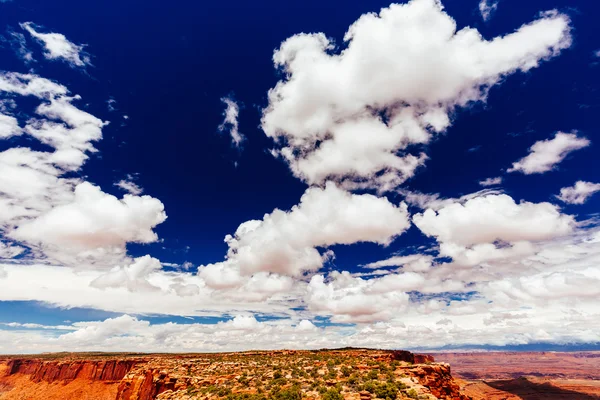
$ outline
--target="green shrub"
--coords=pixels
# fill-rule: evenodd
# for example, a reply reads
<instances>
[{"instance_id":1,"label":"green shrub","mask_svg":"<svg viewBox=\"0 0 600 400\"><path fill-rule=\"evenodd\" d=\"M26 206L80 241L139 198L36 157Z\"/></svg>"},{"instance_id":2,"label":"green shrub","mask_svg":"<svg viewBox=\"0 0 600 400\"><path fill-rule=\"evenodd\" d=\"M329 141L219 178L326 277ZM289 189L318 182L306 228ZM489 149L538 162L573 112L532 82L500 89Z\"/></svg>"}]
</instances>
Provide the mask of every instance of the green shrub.
<instances>
[{"instance_id":1,"label":"green shrub","mask_svg":"<svg viewBox=\"0 0 600 400\"><path fill-rule=\"evenodd\" d=\"M350 385L355 385L357 384L359 380L359 376L356 374L351 374L347 380Z\"/></svg>"},{"instance_id":2,"label":"green shrub","mask_svg":"<svg viewBox=\"0 0 600 400\"><path fill-rule=\"evenodd\" d=\"M372 370L371 369L367 375L367 378L371 380L376 379L378 379L379 374L377 370L373 369Z\"/></svg>"},{"instance_id":3,"label":"green shrub","mask_svg":"<svg viewBox=\"0 0 600 400\"><path fill-rule=\"evenodd\" d=\"M231 389L227 387L220 387L216 392L219 397L223 397L227 396L231 394Z\"/></svg>"},{"instance_id":4,"label":"green shrub","mask_svg":"<svg viewBox=\"0 0 600 400\"><path fill-rule=\"evenodd\" d=\"M295 386L290 387L282 389L281 388L271 391L271 398L275 400L300 400L302 397L302 393L299 387Z\"/></svg>"},{"instance_id":5,"label":"green shrub","mask_svg":"<svg viewBox=\"0 0 600 400\"><path fill-rule=\"evenodd\" d=\"M362 387L361 391L362 390L365 390L369 392L370 393L374 393L376 388L376 384L373 382L366 382Z\"/></svg>"},{"instance_id":6,"label":"green shrub","mask_svg":"<svg viewBox=\"0 0 600 400\"><path fill-rule=\"evenodd\" d=\"M342 394L341 394L339 390L333 388L328 390L327 390L323 393L321 395L322 400L343 400L344 398Z\"/></svg>"},{"instance_id":7,"label":"green shrub","mask_svg":"<svg viewBox=\"0 0 600 400\"><path fill-rule=\"evenodd\" d=\"M266 396L263 394L238 393L233 394L233 393L227 396L226 400L266 400Z\"/></svg>"},{"instance_id":8,"label":"green shrub","mask_svg":"<svg viewBox=\"0 0 600 400\"><path fill-rule=\"evenodd\" d=\"M396 385L392 383L387 382L376 385L375 392L376 397L383 399L390 399L392 400L396 399L398 393L398 389Z\"/></svg>"}]
</instances>

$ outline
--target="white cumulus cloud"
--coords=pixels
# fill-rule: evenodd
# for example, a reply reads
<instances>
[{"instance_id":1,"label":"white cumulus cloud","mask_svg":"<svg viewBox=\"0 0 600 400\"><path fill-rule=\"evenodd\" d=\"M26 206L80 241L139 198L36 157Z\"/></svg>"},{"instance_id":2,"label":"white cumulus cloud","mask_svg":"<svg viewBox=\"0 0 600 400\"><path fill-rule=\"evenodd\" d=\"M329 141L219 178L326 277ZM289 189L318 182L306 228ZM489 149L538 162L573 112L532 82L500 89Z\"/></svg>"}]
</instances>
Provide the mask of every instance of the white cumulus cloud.
<instances>
[{"instance_id":1,"label":"white cumulus cloud","mask_svg":"<svg viewBox=\"0 0 600 400\"><path fill-rule=\"evenodd\" d=\"M16 146L0 152L0 222L3 228L3 235L32 248L32 257L45 257L49 261L84 267L96 266L100 268L108 268L129 260L126 256L126 246L128 242L149 243L158 239L152 229L165 220L164 207L160 201L149 196L136 196L128 194L120 199L103 192L100 188L70 173L79 172L89 156L97 151L93 144L102 138L102 129L107 123L76 107L79 96L70 96L66 87L33 74L9 73L0 73L0 91L12 96L29 96L41 101L34 111L36 116L27 120L21 128L15 117L3 114L0 118L0 132L4 138L19 134L28 136L50 147L52 151L38 151L28 147Z\"/></svg>"},{"instance_id":2,"label":"white cumulus cloud","mask_svg":"<svg viewBox=\"0 0 600 400\"><path fill-rule=\"evenodd\" d=\"M161 262L155 258L146 255L135 259L129 266L117 266L110 271L98 277L91 282L90 285L99 289L125 287L129 291L133 292L142 290L147 291L156 291L161 289L149 283L147 278L151 273L162 270Z\"/></svg>"},{"instance_id":3,"label":"white cumulus cloud","mask_svg":"<svg viewBox=\"0 0 600 400\"><path fill-rule=\"evenodd\" d=\"M557 206L547 203L532 203L524 201L517 203L509 196L502 194L474 198L462 204L456 203L441 208L437 212L431 209L413 216L413 221L420 230L427 235L436 237L439 241L453 243L464 246L501 241L507 242L544 240L570 233L575 225L574 217L561 214Z\"/></svg>"},{"instance_id":4,"label":"white cumulus cloud","mask_svg":"<svg viewBox=\"0 0 600 400\"><path fill-rule=\"evenodd\" d=\"M262 220L253 220L242 223L233 236L228 235L225 240L229 247L226 262L199 267L200 275L211 279L215 285L214 279L218 277L229 284L236 285L241 275L249 275L259 272L270 272L285 275L297 276L305 271L316 271L322 266L327 254L323 255L316 248L339 244L351 244L359 242L373 242L386 245L409 227L407 208L405 204L395 206L385 198L379 198L369 194L359 195L349 193L330 182L323 189L315 187L307 189L299 203L288 212L276 209L270 214L266 214Z\"/></svg>"},{"instance_id":5,"label":"white cumulus cloud","mask_svg":"<svg viewBox=\"0 0 600 400\"><path fill-rule=\"evenodd\" d=\"M437 0L413 0L406 4L393 4L377 13L365 14L350 26L344 37L345 45L340 52L324 33L295 35L284 41L273 57L274 64L284 70L285 76L269 93L269 105L263 112L262 127L267 136L276 139L278 147L273 153L286 160L296 176L313 185L332 179L347 188L375 188L382 192L392 189L414 174L427 158L419 146L429 142L433 134L447 130L451 123L450 115L454 109L485 100L488 88L500 82L504 76L520 71L528 71L571 45L570 22L567 16L554 11L544 13L540 18L507 35L486 40L473 28L457 29L456 24Z\"/></svg>"}]
</instances>

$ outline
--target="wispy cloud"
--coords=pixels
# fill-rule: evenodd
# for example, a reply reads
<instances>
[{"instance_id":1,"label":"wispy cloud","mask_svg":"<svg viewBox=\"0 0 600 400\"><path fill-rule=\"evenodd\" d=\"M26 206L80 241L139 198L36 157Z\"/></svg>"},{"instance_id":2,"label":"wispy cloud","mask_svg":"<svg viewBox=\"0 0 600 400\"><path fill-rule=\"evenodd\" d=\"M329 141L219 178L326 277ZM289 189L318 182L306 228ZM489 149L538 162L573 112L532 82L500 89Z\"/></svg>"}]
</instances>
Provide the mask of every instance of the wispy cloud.
<instances>
[{"instance_id":1,"label":"wispy cloud","mask_svg":"<svg viewBox=\"0 0 600 400\"><path fill-rule=\"evenodd\" d=\"M528 155L513 164L506 172L520 172L527 175L547 172L552 170L572 152L589 146L590 142L587 138L578 136L574 133L557 132L552 139L542 140L535 143L530 147Z\"/></svg>"},{"instance_id":2,"label":"wispy cloud","mask_svg":"<svg viewBox=\"0 0 600 400\"><path fill-rule=\"evenodd\" d=\"M26 22L19 25L35 39L44 46L45 50L44 55L45 59L56 60L62 59L72 67L80 68L91 65L90 56L83 50L85 46L75 44L68 40L63 34L57 33L41 33L36 30L38 27L31 22Z\"/></svg>"},{"instance_id":3,"label":"wispy cloud","mask_svg":"<svg viewBox=\"0 0 600 400\"><path fill-rule=\"evenodd\" d=\"M485 187L490 186L498 185L502 183L503 182L503 178L501 177L490 177L492 178L487 178L479 182L480 185Z\"/></svg>"},{"instance_id":4,"label":"wispy cloud","mask_svg":"<svg viewBox=\"0 0 600 400\"><path fill-rule=\"evenodd\" d=\"M127 175L127 179L123 179L115 183L114 185L122 189L128 193L134 195L139 195L143 193L143 189L139 185L134 182L134 177L131 175Z\"/></svg>"},{"instance_id":5,"label":"wispy cloud","mask_svg":"<svg viewBox=\"0 0 600 400\"><path fill-rule=\"evenodd\" d=\"M238 121L240 108L237 102L231 97L224 97L220 100L227 106L223 114L224 118L223 122L220 124L218 128L220 132L229 131L232 140L232 144L237 147L240 147L241 143L245 138L239 131L239 123Z\"/></svg>"},{"instance_id":6,"label":"wispy cloud","mask_svg":"<svg viewBox=\"0 0 600 400\"><path fill-rule=\"evenodd\" d=\"M496 10L498 6L499 2L499 0L493 1L495 0L481 0L479 4L479 10L483 20L488 21Z\"/></svg>"}]
</instances>

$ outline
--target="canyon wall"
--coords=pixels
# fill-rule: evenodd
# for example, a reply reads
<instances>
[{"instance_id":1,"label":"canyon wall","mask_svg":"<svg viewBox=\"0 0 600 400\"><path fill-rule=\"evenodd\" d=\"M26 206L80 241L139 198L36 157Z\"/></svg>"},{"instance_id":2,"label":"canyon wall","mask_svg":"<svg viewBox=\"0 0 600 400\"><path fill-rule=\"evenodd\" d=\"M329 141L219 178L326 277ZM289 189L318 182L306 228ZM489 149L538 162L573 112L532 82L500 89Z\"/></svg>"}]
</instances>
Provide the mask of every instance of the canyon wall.
<instances>
[{"instance_id":1,"label":"canyon wall","mask_svg":"<svg viewBox=\"0 0 600 400\"><path fill-rule=\"evenodd\" d=\"M123 378L140 360L55 360L51 361L33 358L12 358L0 360L0 400L33 400L38 399L55 400L74 399L115 400L119 384Z\"/></svg>"}]
</instances>

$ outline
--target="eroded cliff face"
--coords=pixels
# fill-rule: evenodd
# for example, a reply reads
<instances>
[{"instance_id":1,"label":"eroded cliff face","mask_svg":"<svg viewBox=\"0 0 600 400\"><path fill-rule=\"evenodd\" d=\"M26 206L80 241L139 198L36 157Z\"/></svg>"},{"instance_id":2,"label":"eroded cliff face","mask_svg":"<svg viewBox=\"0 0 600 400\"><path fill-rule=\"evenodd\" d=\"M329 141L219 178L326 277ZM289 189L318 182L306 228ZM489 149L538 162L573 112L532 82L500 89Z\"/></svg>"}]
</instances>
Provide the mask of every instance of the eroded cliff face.
<instances>
[{"instance_id":1,"label":"eroded cliff face","mask_svg":"<svg viewBox=\"0 0 600 400\"><path fill-rule=\"evenodd\" d=\"M419 364L408 369L408 374L416 378L419 383L429 389L432 395L440 399L465 400L469 398L461 394L460 387L456 381L452 378L450 365L441 363L442 364Z\"/></svg>"},{"instance_id":2,"label":"eroded cliff face","mask_svg":"<svg viewBox=\"0 0 600 400\"><path fill-rule=\"evenodd\" d=\"M60 399L127 400L183 400L192 399L215 400L244 400L250 395L254 396L251 400L268 400L278 390L297 390L304 399L319 400L324 390L336 390L347 400L374 400L390 396L391 390L398 400L408 398L456 400L468 400L450 374L450 365L435 363L433 357L401 351L342 350L338 351L290 351L189 355L151 355L135 358L124 356L105 357L101 360L68 358L48 360L37 358L20 358L0 359L0 400L56 400Z\"/></svg>"},{"instance_id":3,"label":"eroded cliff face","mask_svg":"<svg viewBox=\"0 0 600 400\"><path fill-rule=\"evenodd\" d=\"M6 370L5 375L11 376L15 374L30 375L30 379L34 382L47 381L45 382L66 381L77 379L96 381L120 381L134 366L143 361L127 360L116 360L94 361L83 360L71 361L45 361L37 359L11 359L6 361Z\"/></svg>"},{"instance_id":4,"label":"eroded cliff face","mask_svg":"<svg viewBox=\"0 0 600 400\"><path fill-rule=\"evenodd\" d=\"M4 400L23 399L40 399L51 400L78 399L115 400L118 389L118 385L126 374L137 364L145 360L80 360L64 359L51 361L37 358L13 358L0 361L0 399Z\"/></svg>"}]
</instances>

